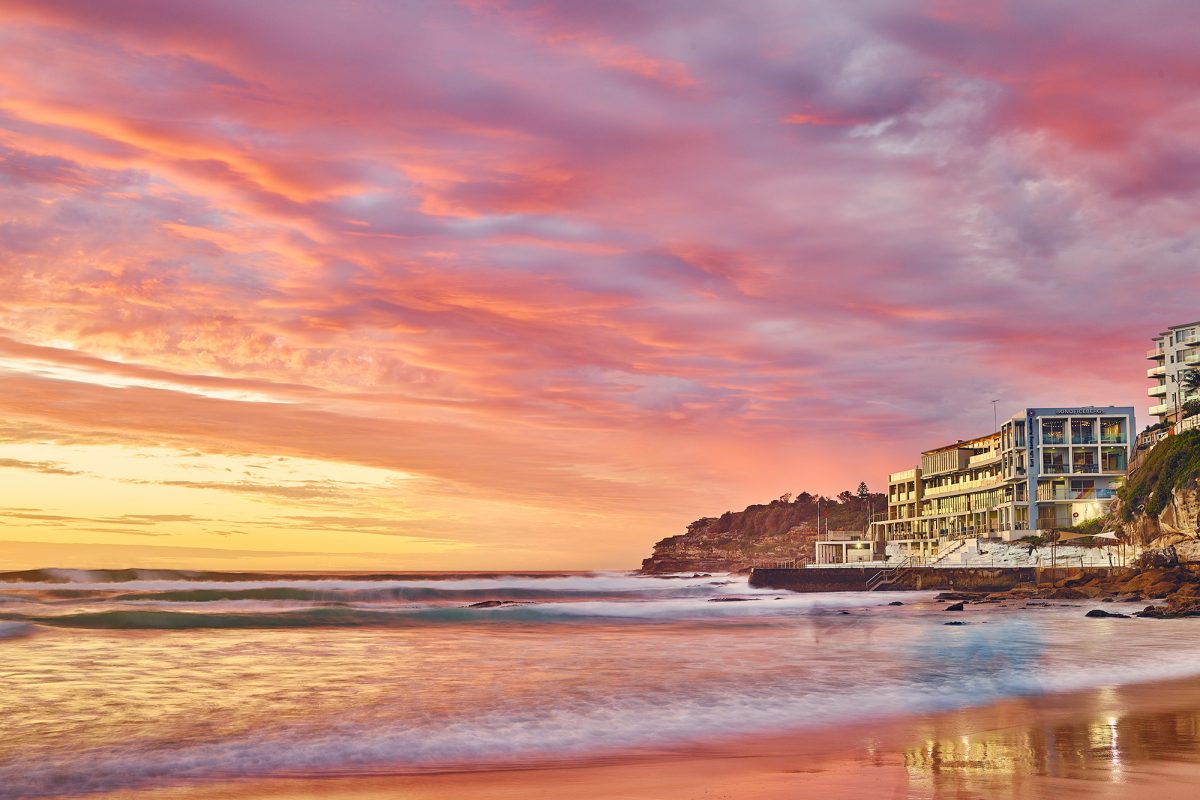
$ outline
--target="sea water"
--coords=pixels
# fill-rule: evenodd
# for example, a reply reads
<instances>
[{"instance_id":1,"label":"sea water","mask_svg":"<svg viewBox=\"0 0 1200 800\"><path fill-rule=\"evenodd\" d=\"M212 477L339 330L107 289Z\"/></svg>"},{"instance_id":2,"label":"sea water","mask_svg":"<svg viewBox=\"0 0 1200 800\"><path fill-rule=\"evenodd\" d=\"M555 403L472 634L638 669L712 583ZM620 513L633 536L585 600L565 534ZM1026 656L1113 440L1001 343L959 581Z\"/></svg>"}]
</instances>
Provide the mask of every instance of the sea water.
<instances>
[{"instance_id":1,"label":"sea water","mask_svg":"<svg viewBox=\"0 0 1200 800\"><path fill-rule=\"evenodd\" d=\"M475 769L662 751L734 736L771 733L981 704L1007 697L1200 674L1200 625L1168 621L1083 618L1093 602L1054 603L1030 608L971 606L956 615L930 593L792 593L750 588L743 576L655 577L621 573L540 575L266 575L133 571L40 571L0 576L0 797L68 797L214 779L280 775Z\"/></svg>"}]
</instances>

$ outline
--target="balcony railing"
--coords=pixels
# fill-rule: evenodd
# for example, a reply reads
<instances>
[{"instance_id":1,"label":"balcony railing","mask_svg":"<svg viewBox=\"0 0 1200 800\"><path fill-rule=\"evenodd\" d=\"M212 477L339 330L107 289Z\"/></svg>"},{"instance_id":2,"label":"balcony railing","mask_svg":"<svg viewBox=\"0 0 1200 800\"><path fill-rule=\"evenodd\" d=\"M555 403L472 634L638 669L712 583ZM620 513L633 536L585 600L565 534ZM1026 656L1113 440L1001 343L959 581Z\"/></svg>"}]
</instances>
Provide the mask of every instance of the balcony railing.
<instances>
[{"instance_id":1,"label":"balcony railing","mask_svg":"<svg viewBox=\"0 0 1200 800\"><path fill-rule=\"evenodd\" d=\"M1149 408L1149 414L1153 416L1159 416L1167 414L1171 412L1172 408L1171 404L1160 404Z\"/></svg>"},{"instance_id":2,"label":"balcony railing","mask_svg":"<svg viewBox=\"0 0 1200 800\"><path fill-rule=\"evenodd\" d=\"M1001 453L997 451L989 451L975 455L969 458L968 462L968 466L972 467L981 465L996 461L1001 458Z\"/></svg>"},{"instance_id":3,"label":"balcony railing","mask_svg":"<svg viewBox=\"0 0 1200 800\"><path fill-rule=\"evenodd\" d=\"M1076 463L1072 465L1072 472L1076 474L1094 474L1099 472L1098 464L1094 462L1086 462L1084 463Z\"/></svg>"},{"instance_id":4,"label":"balcony railing","mask_svg":"<svg viewBox=\"0 0 1200 800\"><path fill-rule=\"evenodd\" d=\"M964 481L948 485L929 487L924 490L924 497L934 497L942 495L986 488L1002 485L1006 480L1002 477L992 477L992 478Z\"/></svg>"},{"instance_id":5,"label":"balcony railing","mask_svg":"<svg viewBox=\"0 0 1200 800\"><path fill-rule=\"evenodd\" d=\"M1152 349L1147 351L1146 358L1154 360L1161 359L1165 359L1166 354L1164 350L1158 349Z\"/></svg>"},{"instance_id":6,"label":"balcony railing","mask_svg":"<svg viewBox=\"0 0 1200 800\"><path fill-rule=\"evenodd\" d=\"M1165 384L1161 384L1147 388L1147 395L1153 397L1161 397L1166 395L1168 388Z\"/></svg>"},{"instance_id":7,"label":"balcony railing","mask_svg":"<svg viewBox=\"0 0 1200 800\"><path fill-rule=\"evenodd\" d=\"M1154 378L1162 376L1165 376L1166 370L1165 365L1158 365L1160 366L1153 367L1147 370L1146 374L1147 378ZM1200 360L1200 354L1196 354L1196 358Z\"/></svg>"}]
</instances>

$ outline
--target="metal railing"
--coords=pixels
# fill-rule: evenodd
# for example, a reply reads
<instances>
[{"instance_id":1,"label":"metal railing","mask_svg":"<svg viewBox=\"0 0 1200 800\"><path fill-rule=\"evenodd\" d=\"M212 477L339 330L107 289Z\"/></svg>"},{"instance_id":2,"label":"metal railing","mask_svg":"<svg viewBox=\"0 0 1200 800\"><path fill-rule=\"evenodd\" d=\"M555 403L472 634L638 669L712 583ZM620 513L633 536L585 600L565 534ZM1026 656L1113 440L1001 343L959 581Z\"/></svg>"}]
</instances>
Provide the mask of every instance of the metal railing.
<instances>
[{"instance_id":1,"label":"metal railing","mask_svg":"<svg viewBox=\"0 0 1200 800\"><path fill-rule=\"evenodd\" d=\"M915 566L928 566L929 560L922 556L909 556L894 565L882 569L866 581L866 591L874 591L883 586L888 586L893 584L909 573Z\"/></svg>"}]
</instances>

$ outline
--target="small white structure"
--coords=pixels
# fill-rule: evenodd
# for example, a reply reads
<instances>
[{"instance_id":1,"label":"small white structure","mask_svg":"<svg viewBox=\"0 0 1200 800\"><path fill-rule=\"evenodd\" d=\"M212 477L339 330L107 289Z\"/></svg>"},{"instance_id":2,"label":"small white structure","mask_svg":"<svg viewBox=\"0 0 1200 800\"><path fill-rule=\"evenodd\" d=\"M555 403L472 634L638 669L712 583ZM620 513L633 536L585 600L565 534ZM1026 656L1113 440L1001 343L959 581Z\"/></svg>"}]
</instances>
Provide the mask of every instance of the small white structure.
<instances>
[{"instance_id":1,"label":"small white structure","mask_svg":"<svg viewBox=\"0 0 1200 800\"><path fill-rule=\"evenodd\" d=\"M873 542L869 534L859 531L829 531L819 534L815 546L816 565L823 565L864 563L873 561Z\"/></svg>"}]
</instances>

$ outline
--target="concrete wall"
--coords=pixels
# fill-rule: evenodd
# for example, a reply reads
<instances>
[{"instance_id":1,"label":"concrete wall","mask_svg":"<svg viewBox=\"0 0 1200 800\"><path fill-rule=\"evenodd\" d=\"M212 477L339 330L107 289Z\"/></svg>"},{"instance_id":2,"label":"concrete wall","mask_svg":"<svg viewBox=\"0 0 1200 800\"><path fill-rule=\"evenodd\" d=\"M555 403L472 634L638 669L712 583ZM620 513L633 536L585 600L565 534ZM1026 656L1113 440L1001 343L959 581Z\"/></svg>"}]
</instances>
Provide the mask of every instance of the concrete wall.
<instances>
[{"instance_id":1,"label":"concrete wall","mask_svg":"<svg viewBox=\"0 0 1200 800\"><path fill-rule=\"evenodd\" d=\"M925 567L912 569L897 583L881 588L885 590L945 590L986 592L1005 591L1023 583L1048 582L1060 578L1079 575L1106 576L1110 570L1100 568L1051 570L1032 567L1016 568L948 568ZM866 581L878 572L878 568L809 568L798 569L754 569L748 582L755 587L807 592L866 591Z\"/></svg>"}]
</instances>

